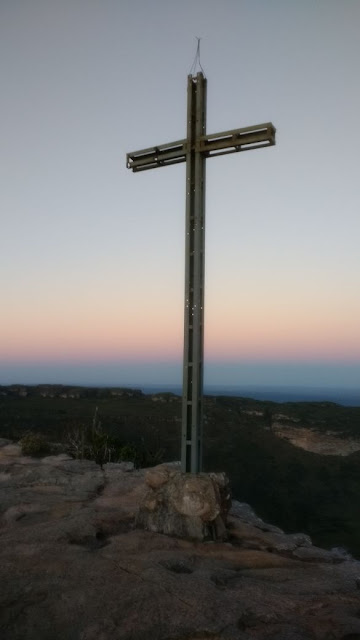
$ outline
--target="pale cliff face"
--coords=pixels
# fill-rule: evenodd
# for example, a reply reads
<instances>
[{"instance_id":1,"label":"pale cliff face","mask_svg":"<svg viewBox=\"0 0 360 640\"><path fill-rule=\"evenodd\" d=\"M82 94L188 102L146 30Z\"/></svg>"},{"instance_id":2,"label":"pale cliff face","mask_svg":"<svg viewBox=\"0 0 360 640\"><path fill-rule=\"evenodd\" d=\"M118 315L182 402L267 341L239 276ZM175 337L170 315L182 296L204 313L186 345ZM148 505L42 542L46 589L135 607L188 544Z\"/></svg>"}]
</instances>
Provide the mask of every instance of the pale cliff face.
<instances>
[{"instance_id":1,"label":"pale cliff face","mask_svg":"<svg viewBox=\"0 0 360 640\"><path fill-rule=\"evenodd\" d=\"M278 437L286 440L295 446L307 451L323 455L347 456L360 450L360 439L353 438L344 435L339 431L325 431L317 429L316 426L312 427L305 427L301 426L300 419L283 413L272 414L271 425L271 432ZM242 413L253 416L265 419L267 414L262 411L256 410L243 410Z\"/></svg>"},{"instance_id":2,"label":"pale cliff face","mask_svg":"<svg viewBox=\"0 0 360 640\"><path fill-rule=\"evenodd\" d=\"M322 433L314 429L295 427L291 425L280 424L275 422L273 425L273 430L274 434L281 438L286 439L294 445L307 451L313 452L322 455L328 455L347 456L355 452L360 450L360 441L355 439L339 437L331 432Z\"/></svg>"}]
</instances>

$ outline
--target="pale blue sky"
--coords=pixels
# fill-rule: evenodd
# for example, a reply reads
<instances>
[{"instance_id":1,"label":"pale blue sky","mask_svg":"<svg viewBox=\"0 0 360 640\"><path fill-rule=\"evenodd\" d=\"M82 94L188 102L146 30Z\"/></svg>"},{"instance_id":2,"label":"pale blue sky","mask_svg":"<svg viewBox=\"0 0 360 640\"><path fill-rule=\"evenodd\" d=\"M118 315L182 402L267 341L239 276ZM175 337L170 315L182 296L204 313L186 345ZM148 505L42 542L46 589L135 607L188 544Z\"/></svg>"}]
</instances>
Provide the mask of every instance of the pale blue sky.
<instances>
[{"instance_id":1,"label":"pale blue sky","mask_svg":"<svg viewBox=\"0 0 360 640\"><path fill-rule=\"evenodd\" d=\"M148 382L178 382L181 378L185 183L183 165L132 175L125 167L126 152L185 137L186 85L196 48L195 36L201 36L201 61L208 79L208 133L270 121L277 127L277 147L207 161L206 312L206 380L217 383L287 383L290 378L300 384L356 386L360 375L359 223L359 115L360 3L356 0L272 0L178 0L3 0L0 5L0 73L2 92L0 107L0 213L1 217L0 262L2 309L0 355L0 383L14 382L80 381L84 368L95 383Z\"/></svg>"}]
</instances>

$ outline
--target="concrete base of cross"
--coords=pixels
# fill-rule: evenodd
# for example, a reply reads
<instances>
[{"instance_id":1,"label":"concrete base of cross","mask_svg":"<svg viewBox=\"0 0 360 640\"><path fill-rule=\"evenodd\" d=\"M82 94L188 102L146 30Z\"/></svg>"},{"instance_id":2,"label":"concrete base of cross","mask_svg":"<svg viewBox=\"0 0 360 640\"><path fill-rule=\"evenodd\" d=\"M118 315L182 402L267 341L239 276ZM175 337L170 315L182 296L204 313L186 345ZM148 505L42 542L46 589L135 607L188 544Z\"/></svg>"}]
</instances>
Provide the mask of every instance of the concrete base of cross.
<instances>
[{"instance_id":1,"label":"concrete base of cross","mask_svg":"<svg viewBox=\"0 0 360 640\"><path fill-rule=\"evenodd\" d=\"M200 541L213 540L226 540L227 536L226 524L227 516L231 503L229 481L225 473L201 473L197 474L183 473L170 465L160 465L147 471L145 478L147 490L139 508L136 520L136 526L150 531L183 538Z\"/></svg>"}]
</instances>

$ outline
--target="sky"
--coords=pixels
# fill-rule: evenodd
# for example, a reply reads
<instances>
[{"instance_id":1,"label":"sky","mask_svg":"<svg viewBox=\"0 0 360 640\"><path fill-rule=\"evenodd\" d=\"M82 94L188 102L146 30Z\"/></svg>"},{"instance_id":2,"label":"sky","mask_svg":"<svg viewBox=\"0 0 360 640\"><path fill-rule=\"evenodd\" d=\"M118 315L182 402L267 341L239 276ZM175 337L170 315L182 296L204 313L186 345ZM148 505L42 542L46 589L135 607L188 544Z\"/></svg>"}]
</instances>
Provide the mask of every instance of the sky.
<instances>
[{"instance_id":1,"label":"sky","mask_svg":"<svg viewBox=\"0 0 360 640\"><path fill-rule=\"evenodd\" d=\"M359 238L360 234L359 141L360 86L358 81L360 53L360 3L356 0L181 0L0 0L0 214L1 218L0 261L1 302L0 319L0 384L54 382L103 385L181 384L182 372L185 208L185 164L134 174L126 168L126 153L186 137L186 86L196 50L196 37L201 37L201 63L208 81L207 133L211 133L272 121L276 129L276 147L208 159L206 170L205 384L227 385L248 384L358 387L360 376L360 301Z\"/></svg>"}]
</instances>

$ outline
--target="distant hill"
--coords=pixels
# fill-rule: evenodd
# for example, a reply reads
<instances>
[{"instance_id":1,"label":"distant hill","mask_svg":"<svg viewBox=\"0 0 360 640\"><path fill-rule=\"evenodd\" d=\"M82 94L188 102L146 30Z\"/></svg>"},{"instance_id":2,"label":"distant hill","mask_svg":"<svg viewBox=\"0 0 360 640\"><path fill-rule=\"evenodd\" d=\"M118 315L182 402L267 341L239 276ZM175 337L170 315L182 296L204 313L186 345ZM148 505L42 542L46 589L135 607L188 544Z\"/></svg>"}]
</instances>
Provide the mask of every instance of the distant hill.
<instances>
[{"instance_id":1,"label":"distant hill","mask_svg":"<svg viewBox=\"0 0 360 640\"><path fill-rule=\"evenodd\" d=\"M263 386L259 385L235 386L205 385L205 391L206 395L245 397L259 400L276 402L280 403L287 402L320 402L325 401L332 402L346 406L360 406L360 388L322 387L290 386ZM180 385L141 385L140 388L146 393L151 393L162 392L166 390L181 396L182 391Z\"/></svg>"}]
</instances>

